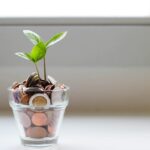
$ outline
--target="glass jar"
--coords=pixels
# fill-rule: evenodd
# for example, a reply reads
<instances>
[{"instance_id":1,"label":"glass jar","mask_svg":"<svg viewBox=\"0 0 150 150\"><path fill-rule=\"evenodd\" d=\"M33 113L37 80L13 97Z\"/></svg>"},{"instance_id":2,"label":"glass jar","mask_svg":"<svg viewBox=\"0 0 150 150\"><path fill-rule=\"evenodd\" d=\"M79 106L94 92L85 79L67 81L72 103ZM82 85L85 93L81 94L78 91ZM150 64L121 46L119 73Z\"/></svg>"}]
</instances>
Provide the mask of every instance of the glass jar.
<instances>
[{"instance_id":1,"label":"glass jar","mask_svg":"<svg viewBox=\"0 0 150 150\"><path fill-rule=\"evenodd\" d=\"M9 89L9 103L13 111L13 112L19 131L22 144L26 146L48 146L57 144L59 134L59 130L62 122L65 110L68 104L69 99L68 94L69 87L65 86L65 88L63 89L40 91L37 90L32 88L28 88L28 93L27 91L25 95L22 95L22 90L21 88L13 89ZM38 100L41 98L47 100L48 104L43 106L38 105L39 104ZM34 103L35 99L37 101L37 105L31 105L30 106L30 102ZM20 101L24 101L24 104L20 103ZM25 102L29 102L28 104Z\"/></svg>"}]
</instances>

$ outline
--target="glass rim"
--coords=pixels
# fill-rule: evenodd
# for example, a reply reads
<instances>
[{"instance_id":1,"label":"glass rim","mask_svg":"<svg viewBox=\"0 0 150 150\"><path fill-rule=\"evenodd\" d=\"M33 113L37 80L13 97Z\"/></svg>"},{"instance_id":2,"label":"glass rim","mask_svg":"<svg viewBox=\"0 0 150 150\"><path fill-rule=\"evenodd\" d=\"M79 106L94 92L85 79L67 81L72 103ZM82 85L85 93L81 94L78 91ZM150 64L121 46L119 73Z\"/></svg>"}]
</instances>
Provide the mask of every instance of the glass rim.
<instances>
[{"instance_id":1,"label":"glass rim","mask_svg":"<svg viewBox=\"0 0 150 150\"><path fill-rule=\"evenodd\" d=\"M27 105L22 104L13 102L14 101L9 101L9 105L11 106L13 110L25 109L38 110L38 111L52 109L65 109L68 105L69 100L66 101L58 104L54 104L40 107L33 106Z\"/></svg>"},{"instance_id":2,"label":"glass rim","mask_svg":"<svg viewBox=\"0 0 150 150\"><path fill-rule=\"evenodd\" d=\"M58 91L65 91L65 92L67 91L70 90L70 87L66 85L64 85L65 88L63 89L44 90L42 89L42 91L41 92L58 92ZM12 87L8 87L7 90L13 92L15 89L12 88ZM36 87L25 87L26 89L31 89L32 88L32 90L33 90L33 88L36 88ZM35 92L36 92L36 89L35 89ZM21 84L22 86L23 84ZM33 92L33 91L30 91ZM37 90L37 91L39 91ZM37 87L38 88L38 87ZM40 89L40 88L39 88Z\"/></svg>"},{"instance_id":3,"label":"glass rim","mask_svg":"<svg viewBox=\"0 0 150 150\"><path fill-rule=\"evenodd\" d=\"M65 101L64 101L61 103L57 104L53 104L40 107L27 105L16 103L12 101L9 101L10 106L14 109L26 109L39 110L54 109L65 109L67 107L69 100L69 99ZM64 91L62 92L66 92L71 89L70 88L70 87L66 85L63 86L66 88L62 89L46 90L41 91L41 94L42 93L55 92ZM15 89L11 88L13 87L8 87L8 91L10 92L14 92ZM32 91L28 91L30 92L33 92L33 88L34 87L25 87L29 89L32 88ZM36 88L34 91L36 95ZM38 90L37 93L37 94L40 93ZM20 88L19 90L21 90Z\"/></svg>"}]
</instances>

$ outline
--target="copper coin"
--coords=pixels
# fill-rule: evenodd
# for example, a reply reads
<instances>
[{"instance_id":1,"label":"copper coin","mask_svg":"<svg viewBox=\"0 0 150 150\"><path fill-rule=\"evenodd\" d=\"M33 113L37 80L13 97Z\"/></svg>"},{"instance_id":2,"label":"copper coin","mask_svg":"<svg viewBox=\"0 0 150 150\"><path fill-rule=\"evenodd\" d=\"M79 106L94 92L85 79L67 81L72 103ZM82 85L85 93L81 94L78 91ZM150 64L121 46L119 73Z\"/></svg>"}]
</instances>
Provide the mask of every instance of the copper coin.
<instances>
[{"instance_id":1,"label":"copper coin","mask_svg":"<svg viewBox=\"0 0 150 150\"><path fill-rule=\"evenodd\" d=\"M31 127L27 129L26 132L26 136L30 137L31 138L43 138L48 136L48 134L45 128L41 127Z\"/></svg>"},{"instance_id":2,"label":"copper coin","mask_svg":"<svg viewBox=\"0 0 150 150\"><path fill-rule=\"evenodd\" d=\"M21 98L21 103L27 105L28 105L29 101L29 96L27 94L23 94Z\"/></svg>"},{"instance_id":3,"label":"copper coin","mask_svg":"<svg viewBox=\"0 0 150 150\"><path fill-rule=\"evenodd\" d=\"M54 128L58 125L59 121L58 123L58 118L54 118L51 120L49 120L48 125L49 125Z\"/></svg>"},{"instance_id":4,"label":"copper coin","mask_svg":"<svg viewBox=\"0 0 150 150\"><path fill-rule=\"evenodd\" d=\"M19 120L23 127L26 128L30 127L31 126L31 122L30 118L26 113L20 112L19 113Z\"/></svg>"},{"instance_id":5,"label":"copper coin","mask_svg":"<svg viewBox=\"0 0 150 150\"><path fill-rule=\"evenodd\" d=\"M55 134L55 130L54 127L53 127L49 125L48 126L48 131L50 135L54 135Z\"/></svg>"},{"instance_id":6,"label":"copper coin","mask_svg":"<svg viewBox=\"0 0 150 150\"><path fill-rule=\"evenodd\" d=\"M26 112L29 116L31 119L34 113L32 110L27 110Z\"/></svg>"},{"instance_id":7,"label":"copper coin","mask_svg":"<svg viewBox=\"0 0 150 150\"><path fill-rule=\"evenodd\" d=\"M25 88L26 86L27 81L25 79L22 83L24 86L25 84Z\"/></svg>"},{"instance_id":8,"label":"copper coin","mask_svg":"<svg viewBox=\"0 0 150 150\"><path fill-rule=\"evenodd\" d=\"M46 86L45 89L47 91L51 92L51 90L56 86L52 85L50 85L50 84Z\"/></svg>"},{"instance_id":9,"label":"copper coin","mask_svg":"<svg viewBox=\"0 0 150 150\"><path fill-rule=\"evenodd\" d=\"M19 84L20 85L16 80L14 83L13 81L12 88L14 89L18 88Z\"/></svg>"},{"instance_id":10,"label":"copper coin","mask_svg":"<svg viewBox=\"0 0 150 150\"><path fill-rule=\"evenodd\" d=\"M32 117L32 123L37 126L44 126L48 124L48 119L46 114L45 113L37 112L39 113L34 113Z\"/></svg>"},{"instance_id":11,"label":"copper coin","mask_svg":"<svg viewBox=\"0 0 150 150\"><path fill-rule=\"evenodd\" d=\"M53 111L49 111L46 113L48 118L48 123L50 123L53 119Z\"/></svg>"}]
</instances>

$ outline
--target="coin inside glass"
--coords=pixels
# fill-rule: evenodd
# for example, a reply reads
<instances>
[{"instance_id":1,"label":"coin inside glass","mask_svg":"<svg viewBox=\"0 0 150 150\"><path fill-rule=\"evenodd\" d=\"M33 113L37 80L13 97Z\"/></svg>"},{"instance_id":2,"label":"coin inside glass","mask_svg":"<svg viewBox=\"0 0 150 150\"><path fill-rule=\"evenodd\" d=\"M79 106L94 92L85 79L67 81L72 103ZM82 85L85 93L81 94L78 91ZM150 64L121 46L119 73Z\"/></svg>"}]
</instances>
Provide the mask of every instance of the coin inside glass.
<instances>
[{"instance_id":1,"label":"coin inside glass","mask_svg":"<svg viewBox=\"0 0 150 150\"><path fill-rule=\"evenodd\" d=\"M43 97L42 96L38 96L36 97L32 100L32 104L35 106L43 106L47 104L47 100Z\"/></svg>"},{"instance_id":2,"label":"coin inside glass","mask_svg":"<svg viewBox=\"0 0 150 150\"><path fill-rule=\"evenodd\" d=\"M30 99L30 103L29 101L30 105L38 107L40 107L44 106L49 105L50 102L48 101L50 101L47 95L45 94L37 94L33 95Z\"/></svg>"}]
</instances>

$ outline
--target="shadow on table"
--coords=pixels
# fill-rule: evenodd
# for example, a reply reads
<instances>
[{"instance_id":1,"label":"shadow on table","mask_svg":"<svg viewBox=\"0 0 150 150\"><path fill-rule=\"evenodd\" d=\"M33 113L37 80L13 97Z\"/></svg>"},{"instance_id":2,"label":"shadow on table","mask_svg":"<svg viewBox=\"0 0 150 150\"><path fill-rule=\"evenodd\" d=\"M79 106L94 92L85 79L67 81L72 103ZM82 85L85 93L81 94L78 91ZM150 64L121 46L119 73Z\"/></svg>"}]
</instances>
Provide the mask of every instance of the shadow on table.
<instances>
[{"instance_id":1,"label":"shadow on table","mask_svg":"<svg viewBox=\"0 0 150 150\"><path fill-rule=\"evenodd\" d=\"M20 145L15 145L17 146L11 147L11 150L58 150L58 146L54 146L44 147L28 147Z\"/></svg>"},{"instance_id":2,"label":"shadow on table","mask_svg":"<svg viewBox=\"0 0 150 150\"><path fill-rule=\"evenodd\" d=\"M64 144L63 145L59 145L58 149L56 150L89 150L90 149L91 150L95 148L88 146L90 145L81 145L77 144L79 145L67 144L69 145L65 144L67 145Z\"/></svg>"},{"instance_id":3,"label":"shadow on table","mask_svg":"<svg viewBox=\"0 0 150 150\"><path fill-rule=\"evenodd\" d=\"M72 144L68 145L67 144L65 145L66 144L63 144L55 146L43 147L26 147L21 145L17 145L13 147L11 147L11 150L77 150L81 149L84 150L88 150L89 148L89 146L83 145L70 145ZM91 147L90 149L92 149Z\"/></svg>"}]
</instances>

